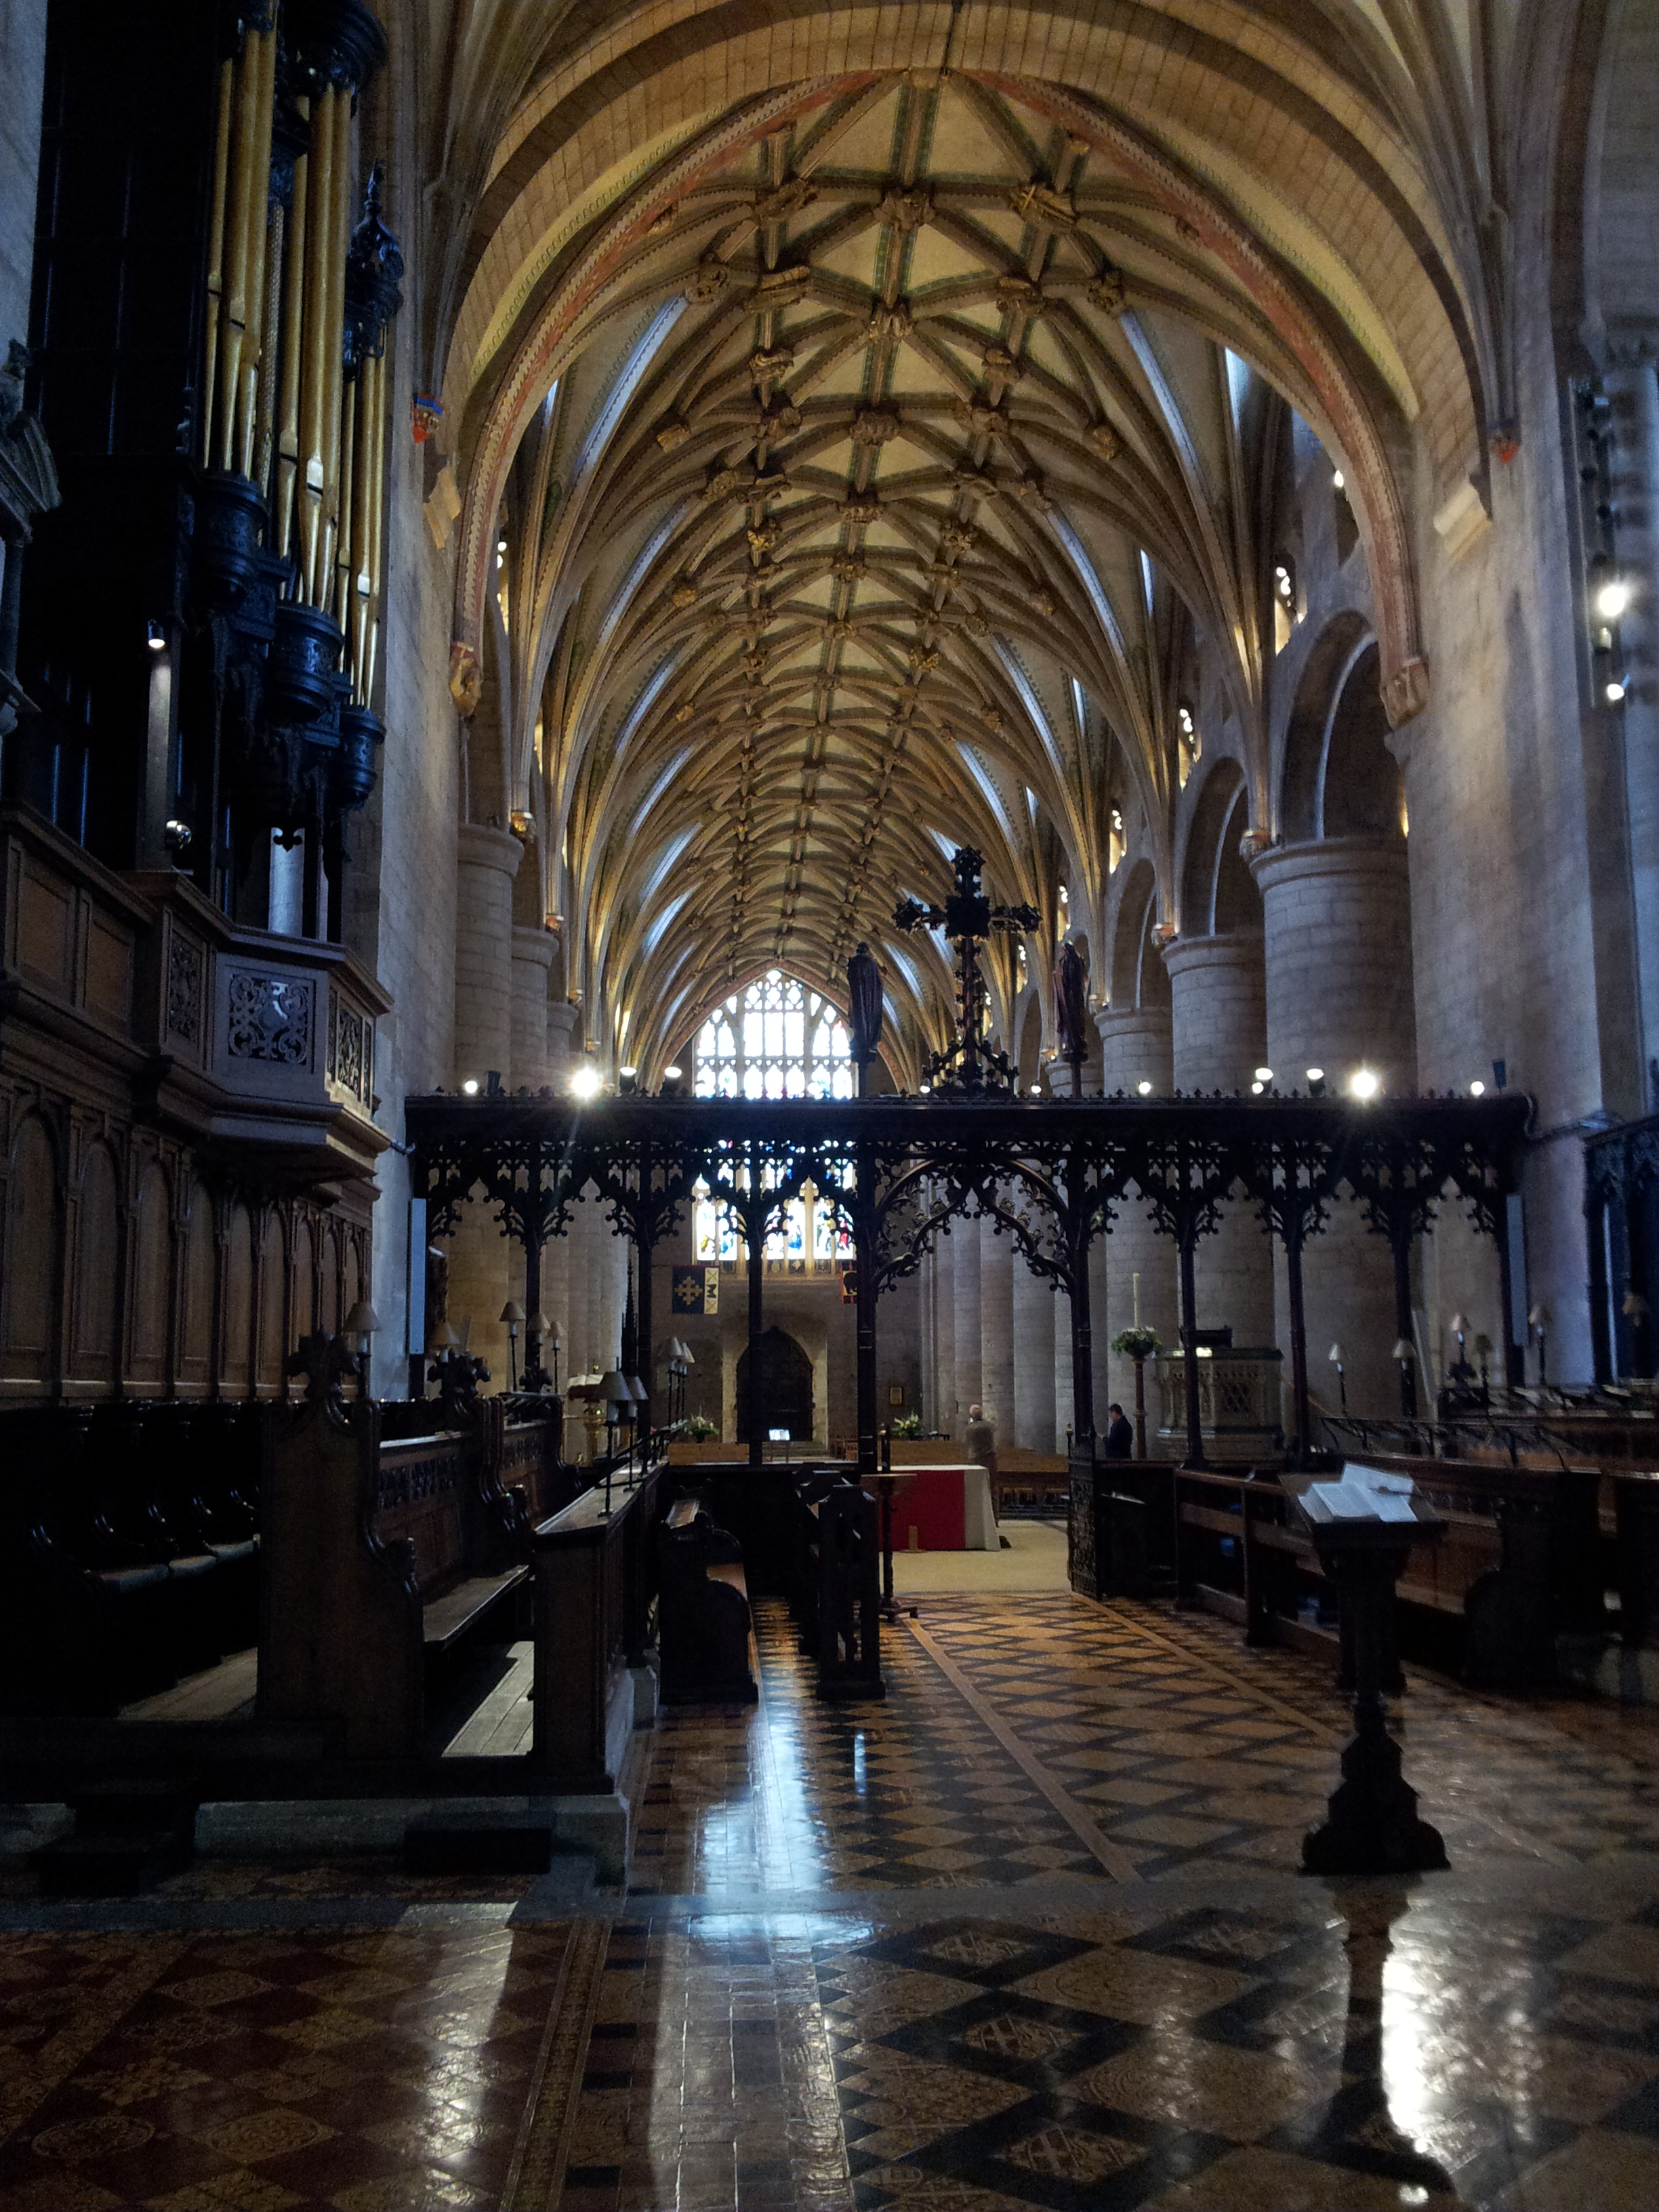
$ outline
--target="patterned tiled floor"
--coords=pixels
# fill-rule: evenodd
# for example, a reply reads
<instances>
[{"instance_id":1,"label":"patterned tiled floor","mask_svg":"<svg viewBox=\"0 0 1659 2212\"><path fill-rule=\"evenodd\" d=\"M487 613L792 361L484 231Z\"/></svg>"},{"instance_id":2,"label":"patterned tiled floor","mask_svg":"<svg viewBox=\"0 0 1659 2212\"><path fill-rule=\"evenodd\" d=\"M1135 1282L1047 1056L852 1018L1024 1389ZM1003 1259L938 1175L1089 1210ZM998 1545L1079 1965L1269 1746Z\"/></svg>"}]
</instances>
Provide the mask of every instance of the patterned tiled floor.
<instances>
[{"instance_id":1,"label":"patterned tiled floor","mask_svg":"<svg viewBox=\"0 0 1659 2212\"><path fill-rule=\"evenodd\" d=\"M12 2212L388 2212L503 2205L511 2212L1653 2212L1659 2204L1659 1732L1649 1711L1476 1698L1416 1677L1401 1710L1407 1771L1447 1838L1453 1871L1413 1884L1305 1882L1293 1869L1334 1778L1346 1716L1317 1662L1243 1649L1236 1631L1207 1619L1031 1594L930 1597L890 1640L884 1703L821 1705L781 1613L762 1607L760 1706L671 1711L641 1749L629 1888L562 1902L523 1881L407 1876L384 1850L273 1859L240 1837L130 1910L34 1904L20 1861L0 1869L15 1933L0 1935L0 2205Z\"/></svg>"}]
</instances>

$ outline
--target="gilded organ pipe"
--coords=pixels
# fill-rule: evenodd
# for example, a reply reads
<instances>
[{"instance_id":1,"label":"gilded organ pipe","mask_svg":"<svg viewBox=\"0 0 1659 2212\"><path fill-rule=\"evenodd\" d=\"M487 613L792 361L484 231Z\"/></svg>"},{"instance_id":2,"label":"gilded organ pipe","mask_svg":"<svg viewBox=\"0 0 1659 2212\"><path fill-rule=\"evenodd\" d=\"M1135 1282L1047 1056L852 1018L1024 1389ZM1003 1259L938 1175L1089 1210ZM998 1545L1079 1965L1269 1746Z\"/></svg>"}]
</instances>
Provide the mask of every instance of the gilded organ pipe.
<instances>
[{"instance_id":1,"label":"gilded organ pipe","mask_svg":"<svg viewBox=\"0 0 1659 2212\"><path fill-rule=\"evenodd\" d=\"M204 465L256 487L265 501L264 544L285 570L278 587L278 635L307 639L314 668L319 631L298 619L301 608L338 626L343 653L342 689L359 713L357 746L376 679L384 543L387 326L400 306L401 252L380 219L380 170L373 169L354 228L354 113L356 87L385 57L383 38L359 0L338 0L335 12L320 20L266 1L246 10L239 48L220 69L207 277L208 307L200 450ZM313 675L285 690L286 674L271 694L292 726L332 715ZM286 605L297 620L284 630Z\"/></svg>"},{"instance_id":2,"label":"gilded organ pipe","mask_svg":"<svg viewBox=\"0 0 1659 2212\"><path fill-rule=\"evenodd\" d=\"M255 415L254 439L248 473L263 491L269 492L271 486L280 370L284 245L287 234L287 210L280 199L273 199L270 210L265 273L265 292Z\"/></svg>"},{"instance_id":3,"label":"gilded organ pipe","mask_svg":"<svg viewBox=\"0 0 1659 2212\"><path fill-rule=\"evenodd\" d=\"M384 537L386 410L386 365L383 355L373 361L374 381L371 418L373 432L373 460L369 473L370 518L367 571L369 582L369 603L364 655L358 671L362 702L368 705L372 695L376 671L383 576Z\"/></svg>"},{"instance_id":4,"label":"gilded organ pipe","mask_svg":"<svg viewBox=\"0 0 1659 2212\"><path fill-rule=\"evenodd\" d=\"M259 380L263 362L266 298L265 266L270 233L270 179L274 115L276 40L274 29L250 38L250 46L257 48L258 81L255 107L254 187L249 204L244 347L240 389L236 395L238 430L234 465L244 477L252 475Z\"/></svg>"},{"instance_id":5,"label":"gilded organ pipe","mask_svg":"<svg viewBox=\"0 0 1659 2212\"><path fill-rule=\"evenodd\" d=\"M298 560L295 507L300 451L300 398L302 380L305 283L305 245L307 234L310 165L307 153L296 155L288 229L276 468L272 510L270 543L278 555ZM303 119L308 120L308 103L300 103Z\"/></svg>"},{"instance_id":6,"label":"gilded organ pipe","mask_svg":"<svg viewBox=\"0 0 1659 2212\"><path fill-rule=\"evenodd\" d=\"M204 464L210 460L219 331L219 314L222 289L225 209L235 70L235 61L228 56L222 64L216 143L214 180L209 238L209 266L206 286L209 304L206 319L206 349L201 417L201 457Z\"/></svg>"},{"instance_id":7,"label":"gilded organ pipe","mask_svg":"<svg viewBox=\"0 0 1659 2212\"><path fill-rule=\"evenodd\" d=\"M248 289L255 224L264 238L269 170L270 85L267 63L274 68L275 33L250 30L235 68L233 141L229 169L229 202L225 229L214 415L216 431L213 451L217 467L231 471L237 465L236 418L242 386L242 359L247 335ZM259 157L262 140L265 152L262 165Z\"/></svg>"},{"instance_id":8,"label":"gilded organ pipe","mask_svg":"<svg viewBox=\"0 0 1659 2212\"><path fill-rule=\"evenodd\" d=\"M339 343L338 319L330 313L334 292L333 246L337 229L334 112L339 95L331 84L313 102L309 188L307 218L299 434L298 528L299 596L309 605L321 605L319 567L325 494L326 432L324 418L331 343Z\"/></svg>"},{"instance_id":9,"label":"gilded organ pipe","mask_svg":"<svg viewBox=\"0 0 1659 2212\"><path fill-rule=\"evenodd\" d=\"M332 572L342 495L341 463L346 258L351 231L348 182L350 167L350 97L337 92L332 118L334 134L332 217L334 228L330 257L329 340L325 357L325 383L323 398L324 483L321 514L323 533L316 604L326 605L332 596Z\"/></svg>"}]
</instances>

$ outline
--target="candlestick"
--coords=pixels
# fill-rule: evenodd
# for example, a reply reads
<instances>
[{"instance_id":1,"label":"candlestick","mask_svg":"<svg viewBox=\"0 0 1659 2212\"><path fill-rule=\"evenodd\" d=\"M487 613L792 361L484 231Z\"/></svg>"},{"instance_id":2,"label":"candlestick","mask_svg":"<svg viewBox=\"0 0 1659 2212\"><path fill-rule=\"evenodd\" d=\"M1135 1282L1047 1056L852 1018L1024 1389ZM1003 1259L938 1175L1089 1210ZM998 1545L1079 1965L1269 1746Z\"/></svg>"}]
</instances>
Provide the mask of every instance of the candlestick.
<instances>
[{"instance_id":1,"label":"candlestick","mask_svg":"<svg viewBox=\"0 0 1659 2212\"><path fill-rule=\"evenodd\" d=\"M1132 1279L1133 1298L1133 1325L1137 1330L1141 1326L1139 1291L1139 1274L1137 1271L1133 1273Z\"/></svg>"}]
</instances>

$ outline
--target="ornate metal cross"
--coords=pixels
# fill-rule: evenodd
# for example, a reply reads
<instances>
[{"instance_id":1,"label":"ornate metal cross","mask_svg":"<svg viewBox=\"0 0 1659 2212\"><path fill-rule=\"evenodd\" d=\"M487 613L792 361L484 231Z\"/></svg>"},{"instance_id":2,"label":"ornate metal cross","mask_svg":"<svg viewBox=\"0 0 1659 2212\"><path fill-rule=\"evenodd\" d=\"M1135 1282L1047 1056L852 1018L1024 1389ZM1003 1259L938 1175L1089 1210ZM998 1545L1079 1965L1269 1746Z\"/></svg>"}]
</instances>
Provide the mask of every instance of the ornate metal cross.
<instances>
[{"instance_id":1,"label":"ornate metal cross","mask_svg":"<svg viewBox=\"0 0 1659 2212\"><path fill-rule=\"evenodd\" d=\"M940 926L957 954L960 1033L950 1048L930 1060L929 1073L936 1089L974 1095L1012 1090L1013 1069L1006 1056L988 1048L983 1038L987 990L980 962L980 947L992 933L1035 931L1041 917L1030 902L994 908L981 884L983 855L970 847L957 849L952 861L956 888L941 908L907 898L895 908L895 926L906 933Z\"/></svg>"}]
</instances>

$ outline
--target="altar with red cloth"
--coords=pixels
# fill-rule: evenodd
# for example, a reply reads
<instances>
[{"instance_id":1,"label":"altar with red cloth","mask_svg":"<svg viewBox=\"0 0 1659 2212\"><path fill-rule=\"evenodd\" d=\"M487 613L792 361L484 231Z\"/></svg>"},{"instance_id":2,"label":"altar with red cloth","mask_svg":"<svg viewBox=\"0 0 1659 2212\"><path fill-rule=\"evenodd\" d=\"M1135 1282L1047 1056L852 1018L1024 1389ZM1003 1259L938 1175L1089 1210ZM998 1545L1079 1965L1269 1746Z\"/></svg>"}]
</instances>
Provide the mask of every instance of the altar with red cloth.
<instances>
[{"instance_id":1,"label":"altar with red cloth","mask_svg":"<svg viewBox=\"0 0 1659 2212\"><path fill-rule=\"evenodd\" d=\"M975 1464L955 1464L896 1468L879 1478L879 1487L892 1486L892 1541L894 1551L997 1550L1000 1544L986 1469Z\"/></svg>"}]
</instances>

